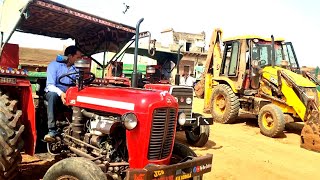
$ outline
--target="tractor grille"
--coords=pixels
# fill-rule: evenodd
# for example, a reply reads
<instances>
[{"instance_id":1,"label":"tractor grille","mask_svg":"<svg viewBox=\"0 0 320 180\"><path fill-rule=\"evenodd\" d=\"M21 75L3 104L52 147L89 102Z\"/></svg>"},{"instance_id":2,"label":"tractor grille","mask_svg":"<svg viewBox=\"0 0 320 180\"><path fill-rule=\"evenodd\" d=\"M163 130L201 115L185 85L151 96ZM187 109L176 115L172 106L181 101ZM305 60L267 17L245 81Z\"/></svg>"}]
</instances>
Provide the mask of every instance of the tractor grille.
<instances>
[{"instance_id":1,"label":"tractor grille","mask_svg":"<svg viewBox=\"0 0 320 180\"><path fill-rule=\"evenodd\" d=\"M151 160L159 160L165 158L169 156L173 140L175 130L175 126L176 110L174 109L165 108L161 108L159 109L155 109L153 113L153 120L150 138L149 144L149 148L148 159Z\"/></svg>"},{"instance_id":2,"label":"tractor grille","mask_svg":"<svg viewBox=\"0 0 320 180\"><path fill-rule=\"evenodd\" d=\"M186 118L191 118L192 108L192 102L191 104L187 104L186 102L186 98L191 98L193 102L193 88L183 87L174 87L172 88L172 92L171 94L178 99L179 108L179 112L184 112L186 114Z\"/></svg>"}]
</instances>

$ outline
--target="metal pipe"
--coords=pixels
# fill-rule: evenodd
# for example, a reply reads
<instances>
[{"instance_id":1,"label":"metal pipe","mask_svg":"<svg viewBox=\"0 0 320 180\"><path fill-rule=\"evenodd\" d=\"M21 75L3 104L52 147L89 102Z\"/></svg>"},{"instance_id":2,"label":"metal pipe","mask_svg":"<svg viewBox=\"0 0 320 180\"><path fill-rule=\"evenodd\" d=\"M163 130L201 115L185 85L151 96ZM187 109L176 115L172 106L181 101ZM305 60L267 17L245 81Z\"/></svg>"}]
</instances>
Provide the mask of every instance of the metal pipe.
<instances>
[{"instance_id":1,"label":"metal pipe","mask_svg":"<svg viewBox=\"0 0 320 180\"><path fill-rule=\"evenodd\" d=\"M268 98L270 99L278 102L284 104L288 106L288 105L285 101L281 100L269 95L263 93L259 94L263 97Z\"/></svg>"},{"instance_id":2,"label":"metal pipe","mask_svg":"<svg viewBox=\"0 0 320 180\"><path fill-rule=\"evenodd\" d=\"M98 151L100 151L102 150L98 148L89 144L84 142L69 135L64 134L65 137L69 138L78 143L83 144L88 147L94 149Z\"/></svg>"},{"instance_id":3,"label":"metal pipe","mask_svg":"<svg viewBox=\"0 0 320 180\"><path fill-rule=\"evenodd\" d=\"M4 33L2 31L1 33L1 42L0 47L2 47L3 43L3 37Z\"/></svg>"},{"instance_id":4,"label":"metal pipe","mask_svg":"<svg viewBox=\"0 0 320 180\"><path fill-rule=\"evenodd\" d=\"M127 162L116 162L112 163L109 163L109 166L129 166L129 163Z\"/></svg>"},{"instance_id":5,"label":"metal pipe","mask_svg":"<svg viewBox=\"0 0 320 180\"><path fill-rule=\"evenodd\" d=\"M103 59L102 70L102 77L100 78L104 78L104 72L106 67L105 66L105 61L106 57L105 59L106 55L106 51L104 51L103 57L104 55Z\"/></svg>"},{"instance_id":6,"label":"metal pipe","mask_svg":"<svg viewBox=\"0 0 320 180\"><path fill-rule=\"evenodd\" d=\"M275 60L276 58L275 55L276 57L275 50L275 46L274 37L275 36L271 35L272 45L272 55L271 64L273 68L275 64Z\"/></svg>"},{"instance_id":7,"label":"metal pipe","mask_svg":"<svg viewBox=\"0 0 320 180\"><path fill-rule=\"evenodd\" d=\"M106 67L111 63L114 62L116 62L120 56L122 56L126 51L133 43L135 41L130 41L130 43L116 54L112 57L110 61L107 62Z\"/></svg>"},{"instance_id":8,"label":"metal pipe","mask_svg":"<svg viewBox=\"0 0 320 180\"><path fill-rule=\"evenodd\" d=\"M105 36L105 47L103 60L102 71L102 78L104 78L105 74L105 70L106 66L105 68L105 62L107 53L108 45L107 36Z\"/></svg>"},{"instance_id":9,"label":"metal pipe","mask_svg":"<svg viewBox=\"0 0 320 180\"><path fill-rule=\"evenodd\" d=\"M82 151L70 146L67 147L76 154L82 157L89 158L87 159L92 160L97 159L92 156Z\"/></svg>"},{"instance_id":10,"label":"metal pipe","mask_svg":"<svg viewBox=\"0 0 320 180\"><path fill-rule=\"evenodd\" d=\"M178 49L177 63L176 67L177 65L177 72L175 76L175 85L179 85L180 83L180 76L179 71L180 57L180 51L183 46L184 45L180 45L180 47Z\"/></svg>"},{"instance_id":11,"label":"metal pipe","mask_svg":"<svg viewBox=\"0 0 320 180\"><path fill-rule=\"evenodd\" d=\"M139 38L139 31L140 25L144 19L145 18L141 18L138 22L136 26L135 44L134 59L134 63L131 82L132 87L136 88L138 83L137 82L138 78L137 67L138 60L137 58L138 54Z\"/></svg>"},{"instance_id":12,"label":"metal pipe","mask_svg":"<svg viewBox=\"0 0 320 180\"><path fill-rule=\"evenodd\" d=\"M94 113L90 112L89 112L84 109L81 109L81 113L88 118L91 118L89 119L94 118L95 119L99 117L100 116Z\"/></svg>"}]
</instances>

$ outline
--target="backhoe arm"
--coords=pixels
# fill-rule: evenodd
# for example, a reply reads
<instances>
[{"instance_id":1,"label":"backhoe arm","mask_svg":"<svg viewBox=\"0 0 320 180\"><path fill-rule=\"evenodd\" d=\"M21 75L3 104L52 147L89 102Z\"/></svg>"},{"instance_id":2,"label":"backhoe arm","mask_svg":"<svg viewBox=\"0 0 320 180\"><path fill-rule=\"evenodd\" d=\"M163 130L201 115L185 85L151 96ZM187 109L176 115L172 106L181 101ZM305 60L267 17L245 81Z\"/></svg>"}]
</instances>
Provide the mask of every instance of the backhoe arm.
<instances>
[{"instance_id":1,"label":"backhoe arm","mask_svg":"<svg viewBox=\"0 0 320 180\"><path fill-rule=\"evenodd\" d=\"M305 124L301 132L301 147L306 149L315 151L320 152L320 119L319 104L319 100L317 96L317 92L316 88L305 87L301 87L296 84L287 74L282 71L278 71L278 79L279 89L286 98L288 104L292 104L294 109L298 114L301 119L305 122Z\"/></svg>"},{"instance_id":2,"label":"backhoe arm","mask_svg":"<svg viewBox=\"0 0 320 180\"><path fill-rule=\"evenodd\" d=\"M205 78L208 73L212 74L213 72L213 61L217 58L222 58L221 50L220 45L222 39L222 35L223 33L221 29L217 28L213 31L209 45L209 47L205 64L204 71L201 76L201 80L195 85L195 92L197 97L199 98L203 98L205 89L204 87L205 85Z\"/></svg>"}]
</instances>

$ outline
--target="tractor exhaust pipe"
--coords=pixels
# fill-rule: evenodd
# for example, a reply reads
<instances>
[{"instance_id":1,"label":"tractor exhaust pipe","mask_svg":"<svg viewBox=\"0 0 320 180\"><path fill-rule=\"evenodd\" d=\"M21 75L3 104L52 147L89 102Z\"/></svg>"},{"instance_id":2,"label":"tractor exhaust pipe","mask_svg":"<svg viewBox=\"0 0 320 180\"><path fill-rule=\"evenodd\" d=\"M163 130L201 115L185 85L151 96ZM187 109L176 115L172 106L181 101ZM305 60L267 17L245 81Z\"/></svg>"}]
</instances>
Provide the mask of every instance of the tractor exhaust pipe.
<instances>
[{"instance_id":1,"label":"tractor exhaust pipe","mask_svg":"<svg viewBox=\"0 0 320 180\"><path fill-rule=\"evenodd\" d=\"M145 18L142 18L137 22L136 27L135 44L134 58L134 62L132 76L131 83L132 87L137 88L138 80L137 82L138 78L137 67L138 60L137 58L138 54L139 38L139 31L140 25L144 19Z\"/></svg>"},{"instance_id":2,"label":"tractor exhaust pipe","mask_svg":"<svg viewBox=\"0 0 320 180\"><path fill-rule=\"evenodd\" d=\"M175 76L175 85L179 85L180 83L180 76L179 71L180 57L180 51L183 46L184 45L180 45L180 47L178 49L177 62L177 66L176 64L177 68L177 74Z\"/></svg>"}]
</instances>

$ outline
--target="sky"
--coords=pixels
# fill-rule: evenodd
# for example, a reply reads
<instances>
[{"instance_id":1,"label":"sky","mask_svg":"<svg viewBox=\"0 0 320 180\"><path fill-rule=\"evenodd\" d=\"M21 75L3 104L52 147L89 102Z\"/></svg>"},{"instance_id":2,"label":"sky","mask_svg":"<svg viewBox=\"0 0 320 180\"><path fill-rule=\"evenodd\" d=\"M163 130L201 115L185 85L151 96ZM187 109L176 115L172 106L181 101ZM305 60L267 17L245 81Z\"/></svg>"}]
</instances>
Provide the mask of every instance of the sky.
<instances>
[{"instance_id":1,"label":"sky","mask_svg":"<svg viewBox=\"0 0 320 180\"><path fill-rule=\"evenodd\" d=\"M206 44L208 44L214 28L221 28L223 31L223 37L228 37L248 34L252 34L270 37L272 33L276 37L281 37L293 43L300 65L311 66L320 66L320 57L315 54L319 51L316 42L320 42L320 1L318 0L218 0L199 0L195 1L173 0L163 0L159 1L145 0L61 0L53 0L55 1L80 10L105 18L135 27L140 18L144 18L140 28L141 31L150 31L154 39L159 39L161 31L168 28L173 28L176 32L201 33L203 30L206 34ZM20 42L21 46L34 47L38 47L54 49L62 49L61 41L44 41L40 38L33 38L32 42L24 40L19 34L13 36L11 42ZM130 7L125 14L123 12L125 9L124 3ZM41 42L47 42L45 45Z\"/></svg>"}]
</instances>

